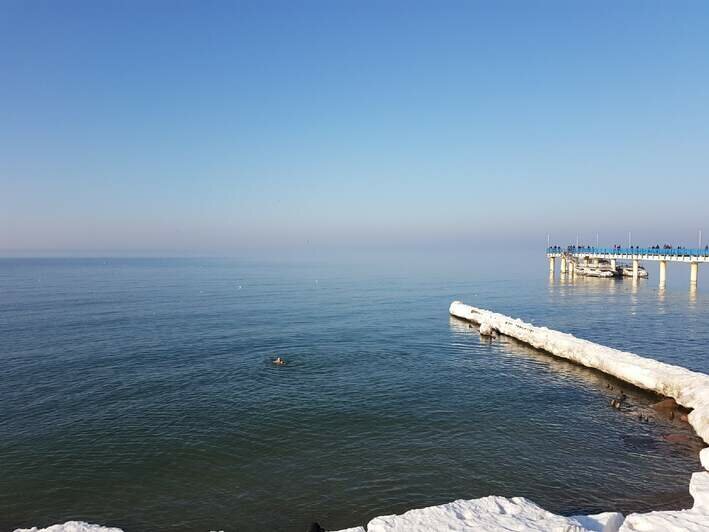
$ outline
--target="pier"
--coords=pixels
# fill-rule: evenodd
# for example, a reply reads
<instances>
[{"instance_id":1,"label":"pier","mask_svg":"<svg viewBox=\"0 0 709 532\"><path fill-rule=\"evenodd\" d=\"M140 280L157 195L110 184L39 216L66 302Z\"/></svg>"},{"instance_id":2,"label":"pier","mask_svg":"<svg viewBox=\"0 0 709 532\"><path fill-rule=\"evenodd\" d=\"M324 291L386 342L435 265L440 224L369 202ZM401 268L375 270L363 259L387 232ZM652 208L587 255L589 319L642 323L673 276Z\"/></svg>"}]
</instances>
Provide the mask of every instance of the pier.
<instances>
[{"instance_id":1,"label":"pier","mask_svg":"<svg viewBox=\"0 0 709 532\"><path fill-rule=\"evenodd\" d=\"M697 286L699 263L709 263L709 249L689 248L665 248L655 247L648 248L632 247L605 247L569 246L565 249L559 246L550 246L545 250L549 261L550 273L555 273L555 260L560 258L560 273L574 275L576 263L592 264L600 259L609 260L613 269L615 269L617 259L631 261L633 273L632 277L636 280L639 279L640 261L658 261L660 268L659 281L660 286L664 286L666 282L668 262L690 263L690 285Z\"/></svg>"}]
</instances>

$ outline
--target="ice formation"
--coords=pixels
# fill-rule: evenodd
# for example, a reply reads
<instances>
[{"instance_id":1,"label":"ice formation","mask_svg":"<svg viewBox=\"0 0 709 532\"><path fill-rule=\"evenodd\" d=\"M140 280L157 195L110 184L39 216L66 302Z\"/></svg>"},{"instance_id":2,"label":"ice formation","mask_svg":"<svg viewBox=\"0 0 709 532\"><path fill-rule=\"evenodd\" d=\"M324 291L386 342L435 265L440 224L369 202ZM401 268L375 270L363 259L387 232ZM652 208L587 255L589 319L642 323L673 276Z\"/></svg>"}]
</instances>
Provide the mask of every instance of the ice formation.
<instances>
[{"instance_id":1,"label":"ice formation","mask_svg":"<svg viewBox=\"0 0 709 532\"><path fill-rule=\"evenodd\" d=\"M16 529L15 532L124 532L118 528L108 527L77 521L69 521L63 524L57 524L44 528L37 528L37 527L22 529Z\"/></svg>"},{"instance_id":2,"label":"ice formation","mask_svg":"<svg viewBox=\"0 0 709 532\"><path fill-rule=\"evenodd\" d=\"M527 499L519 497L511 498L489 496L471 500L459 500L443 505L411 510L403 514L378 517L369 522L366 532L427 532L434 531L461 532L465 531L496 532L501 530L577 532L592 531L604 532L617 531L617 527L610 529L604 529L603 520L595 521L591 515L586 524L594 528L588 528L575 518L560 516L547 511ZM607 516L609 520L615 522L623 519L619 513Z\"/></svg>"},{"instance_id":3,"label":"ice formation","mask_svg":"<svg viewBox=\"0 0 709 532\"><path fill-rule=\"evenodd\" d=\"M458 500L447 504L411 510L399 515L391 515L376 517L367 524L366 532L433 532L437 531L454 532L492 532L505 531L534 532L617 532L623 521L623 515L614 511L595 515L566 517L549 512L523 497L509 498L493 496L482 498L469 500ZM365 532L365 528L359 527L338 532Z\"/></svg>"},{"instance_id":4,"label":"ice formation","mask_svg":"<svg viewBox=\"0 0 709 532\"><path fill-rule=\"evenodd\" d=\"M641 388L674 398L678 404L692 410L687 419L697 433L705 442L709 443L709 376L680 367L667 364L631 353L604 346L544 327L539 327L499 314L467 305L457 301L452 303L449 310L451 315L479 324L483 324L502 334L513 337L534 347L590 368L594 368Z\"/></svg>"},{"instance_id":5,"label":"ice formation","mask_svg":"<svg viewBox=\"0 0 709 532\"><path fill-rule=\"evenodd\" d=\"M704 374L584 340L565 333L535 326L507 316L471 306L456 301L451 304L449 311L451 315L477 324L514 338L561 358L598 370L639 387L674 399L679 404L692 410L687 420L704 442L709 443L709 376ZM694 500L692 509L676 511L662 511L628 515L620 526L620 532L659 532L709 530L709 473L705 471L692 474L689 490ZM700 460L703 467L709 471L709 447L700 451ZM607 531L617 530L618 522L608 524ZM589 526L580 519L583 526Z\"/></svg>"}]
</instances>

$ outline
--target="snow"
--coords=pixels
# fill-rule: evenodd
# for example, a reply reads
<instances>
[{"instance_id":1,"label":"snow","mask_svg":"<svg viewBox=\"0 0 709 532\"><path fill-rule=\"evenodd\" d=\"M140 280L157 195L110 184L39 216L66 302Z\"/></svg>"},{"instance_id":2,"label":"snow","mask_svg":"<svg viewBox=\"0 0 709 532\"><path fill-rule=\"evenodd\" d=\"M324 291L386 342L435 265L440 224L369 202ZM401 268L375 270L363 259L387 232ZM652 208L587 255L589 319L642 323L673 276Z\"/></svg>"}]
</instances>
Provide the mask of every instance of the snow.
<instances>
[{"instance_id":1,"label":"snow","mask_svg":"<svg viewBox=\"0 0 709 532\"><path fill-rule=\"evenodd\" d=\"M709 470L709 447L703 449L701 450L699 455L701 464L704 469Z\"/></svg>"},{"instance_id":2,"label":"snow","mask_svg":"<svg viewBox=\"0 0 709 532\"><path fill-rule=\"evenodd\" d=\"M705 442L709 443L709 376L631 353L604 346L544 327L538 327L504 315L473 307L457 301L452 303L449 310L451 315L480 324L484 324L503 334L513 337L537 348L587 367L596 369L644 389L653 391L661 395L674 398L679 404L692 410L687 419L696 432Z\"/></svg>"},{"instance_id":3,"label":"snow","mask_svg":"<svg viewBox=\"0 0 709 532\"><path fill-rule=\"evenodd\" d=\"M576 520L587 530L595 532L617 532L625 520L622 513L616 512L605 512L603 513L584 516L572 516L572 519Z\"/></svg>"},{"instance_id":4,"label":"snow","mask_svg":"<svg viewBox=\"0 0 709 532\"><path fill-rule=\"evenodd\" d=\"M15 532L124 532L118 528L108 527L77 521L69 521L63 524L57 524L44 528L37 528L37 527L22 529L16 529Z\"/></svg>"},{"instance_id":5,"label":"snow","mask_svg":"<svg viewBox=\"0 0 709 532\"><path fill-rule=\"evenodd\" d=\"M688 510L682 510L678 511L652 512L644 514L629 514L619 532L707 532L709 529L709 515L698 514Z\"/></svg>"},{"instance_id":6,"label":"snow","mask_svg":"<svg viewBox=\"0 0 709 532\"><path fill-rule=\"evenodd\" d=\"M709 515L709 472L704 471L693 473L690 481L689 490L694 500L693 510L700 511Z\"/></svg>"},{"instance_id":7,"label":"snow","mask_svg":"<svg viewBox=\"0 0 709 532\"><path fill-rule=\"evenodd\" d=\"M480 324L479 330L479 334L482 336L491 336L494 334L494 330L490 324L486 322L484 322Z\"/></svg>"},{"instance_id":8,"label":"snow","mask_svg":"<svg viewBox=\"0 0 709 532\"><path fill-rule=\"evenodd\" d=\"M366 532L429 532L434 531L461 532L465 531L494 532L508 530L529 532L538 531L578 532L592 531L597 532L616 532L623 519L621 514L613 513L601 514L597 516L563 517L547 511L527 499L521 497L509 498L493 496L470 500L459 500L446 504L407 511L403 514L378 517L369 522Z\"/></svg>"},{"instance_id":9,"label":"snow","mask_svg":"<svg viewBox=\"0 0 709 532\"><path fill-rule=\"evenodd\" d=\"M517 319L467 305L457 301L451 304L449 311L452 316L467 320L524 342L538 349L587 367L596 369L639 387L674 399L679 404L692 410L687 419L697 434L709 444L709 376L704 374L577 338L572 335L529 324ZM709 531L709 472L703 471L692 474L689 490L695 502L692 509L676 511L662 511L628 515L620 527L621 532L641 532ZM614 516L607 521L598 520L599 526L608 528L597 528L605 532L617 529L619 523ZM700 451L700 461L705 470L709 470L709 447ZM574 517L582 525L592 531L594 516Z\"/></svg>"}]
</instances>

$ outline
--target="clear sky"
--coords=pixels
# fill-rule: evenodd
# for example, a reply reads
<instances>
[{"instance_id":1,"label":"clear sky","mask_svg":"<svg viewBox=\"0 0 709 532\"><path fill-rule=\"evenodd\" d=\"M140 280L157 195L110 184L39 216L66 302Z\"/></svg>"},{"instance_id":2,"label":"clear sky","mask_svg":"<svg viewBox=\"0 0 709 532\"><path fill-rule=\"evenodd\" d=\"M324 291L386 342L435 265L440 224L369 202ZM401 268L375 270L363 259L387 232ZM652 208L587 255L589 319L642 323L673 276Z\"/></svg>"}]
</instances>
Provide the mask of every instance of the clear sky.
<instances>
[{"instance_id":1,"label":"clear sky","mask_svg":"<svg viewBox=\"0 0 709 532\"><path fill-rule=\"evenodd\" d=\"M557 243L569 243L580 233L582 241L623 242L631 230L637 243L695 243L698 227L709 235L709 1L539 2L292 1L284 2L0 0L0 251L98 251L238 254L243 251L331 247L473 245L545 245L547 232Z\"/></svg>"}]
</instances>

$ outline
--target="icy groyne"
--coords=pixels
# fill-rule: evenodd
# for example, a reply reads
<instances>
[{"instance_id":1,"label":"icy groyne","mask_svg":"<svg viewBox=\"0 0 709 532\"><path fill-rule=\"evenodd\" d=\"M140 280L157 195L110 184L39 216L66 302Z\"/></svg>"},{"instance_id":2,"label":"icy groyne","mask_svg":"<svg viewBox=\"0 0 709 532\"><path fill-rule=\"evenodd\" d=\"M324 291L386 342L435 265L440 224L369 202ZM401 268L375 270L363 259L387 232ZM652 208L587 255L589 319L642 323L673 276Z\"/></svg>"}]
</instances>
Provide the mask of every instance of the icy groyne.
<instances>
[{"instance_id":1,"label":"icy groyne","mask_svg":"<svg viewBox=\"0 0 709 532\"><path fill-rule=\"evenodd\" d=\"M687 419L696 432L705 442L709 444L709 375L704 374L581 339L569 334L534 325L500 314L455 301L450 306L449 311L452 316L473 322L483 329L495 331L514 338L556 356L605 373L643 389L655 392L661 395L674 398L678 404L692 410Z\"/></svg>"},{"instance_id":2,"label":"icy groyne","mask_svg":"<svg viewBox=\"0 0 709 532\"><path fill-rule=\"evenodd\" d=\"M709 447L700 452L700 461L705 471L693 473L688 488L695 502L691 509L630 514L626 517L614 511L595 515L566 517L553 514L524 498L508 498L492 496L469 500L461 500L442 505L411 510L403 514L377 517L365 526L341 532L468 532L496 532L501 530L575 532L666 532L709 531ZM581 339L568 334L533 325L507 316L471 306L457 301L450 304L450 315L479 325L479 334L489 336L499 333L511 337L556 356L605 373L644 389L674 398L677 403L692 410L687 419L703 441L709 443L709 376Z\"/></svg>"}]
</instances>

